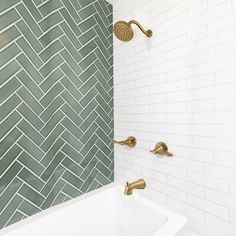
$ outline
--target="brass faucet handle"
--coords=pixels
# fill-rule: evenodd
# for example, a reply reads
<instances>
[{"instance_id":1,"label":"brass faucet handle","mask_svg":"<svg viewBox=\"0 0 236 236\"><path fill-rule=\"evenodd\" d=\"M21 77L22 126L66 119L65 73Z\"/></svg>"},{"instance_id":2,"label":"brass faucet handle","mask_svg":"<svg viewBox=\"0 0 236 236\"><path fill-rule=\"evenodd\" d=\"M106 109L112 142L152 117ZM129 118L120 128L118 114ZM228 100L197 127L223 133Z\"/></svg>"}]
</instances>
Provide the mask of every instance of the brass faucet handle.
<instances>
[{"instance_id":1,"label":"brass faucet handle","mask_svg":"<svg viewBox=\"0 0 236 236\"><path fill-rule=\"evenodd\" d=\"M128 145L126 146L132 147L136 146L137 142L136 138L132 136L128 137L126 140L122 141L118 141L114 140L112 142L113 144Z\"/></svg>"},{"instance_id":2,"label":"brass faucet handle","mask_svg":"<svg viewBox=\"0 0 236 236\"><path fill-rule=\"evenodd\" d=\"M165 155L163 156L169 156L169 157L173 156L173 154L169 152L168 151L168 146L163 142L158 142L153 150L150 150L150 152L152 152L154 154L163 155L161 156Z\"/></svg>"}]
</instances>

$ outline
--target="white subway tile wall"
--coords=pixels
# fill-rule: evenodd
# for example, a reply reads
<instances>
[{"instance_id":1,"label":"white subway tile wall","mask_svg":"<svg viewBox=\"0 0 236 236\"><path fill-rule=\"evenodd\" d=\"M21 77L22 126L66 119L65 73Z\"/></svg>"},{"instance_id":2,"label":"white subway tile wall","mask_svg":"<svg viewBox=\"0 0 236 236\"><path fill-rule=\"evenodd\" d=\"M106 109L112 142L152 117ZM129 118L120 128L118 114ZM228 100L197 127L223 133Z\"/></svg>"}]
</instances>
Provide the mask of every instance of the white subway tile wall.
<instances>
[{"instance_id":1,"label":"white subway tile wall","mask_svg":"<svg viewBox=\"0 0 236 236\"><path fill-rule=\"evenodd\" d=\"M128 43L121 42L115 39L114 83L115 87L115 138L121 140L131 135L135 136L138 141L137 146L132 149L122 146L115 145L115 179L122 184L143 177L147 182L147 190L138 192L146 197L186 216L189 220L186 226L178 236L236 236L236 0L147 0L139 1L116 0L114 4L114 20L126 20L135 19L141 22L145 28L153 28L154 34L151 39L147 39L135 26L135 38ZM174 158L169 158L156 156L149 152L159 140L167 142L170 152L174 152Z\"/></svg>"}]
</instances>

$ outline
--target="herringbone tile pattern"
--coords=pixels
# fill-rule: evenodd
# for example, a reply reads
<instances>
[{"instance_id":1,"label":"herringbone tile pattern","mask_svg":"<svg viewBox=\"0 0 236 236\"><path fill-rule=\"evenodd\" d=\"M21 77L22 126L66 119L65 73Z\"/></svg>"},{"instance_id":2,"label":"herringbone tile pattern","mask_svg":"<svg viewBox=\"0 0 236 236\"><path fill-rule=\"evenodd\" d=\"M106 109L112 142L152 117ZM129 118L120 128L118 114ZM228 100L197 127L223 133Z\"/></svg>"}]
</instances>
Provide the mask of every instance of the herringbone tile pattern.
<instances>
[{"instance_id":1,"label":"herringbone tile pattern","mask_svg":"<svg viewBox=\"0 0 236 236\"><path fill-rule=\"evenodd\" d=\"M0 94L0 229L49 207L58 204L109 183L113 180L113 148L110 141L113 135L113 77L112 16L112 7L104 0L3 0L0 4Z\"/></svg>"}]
</instances>

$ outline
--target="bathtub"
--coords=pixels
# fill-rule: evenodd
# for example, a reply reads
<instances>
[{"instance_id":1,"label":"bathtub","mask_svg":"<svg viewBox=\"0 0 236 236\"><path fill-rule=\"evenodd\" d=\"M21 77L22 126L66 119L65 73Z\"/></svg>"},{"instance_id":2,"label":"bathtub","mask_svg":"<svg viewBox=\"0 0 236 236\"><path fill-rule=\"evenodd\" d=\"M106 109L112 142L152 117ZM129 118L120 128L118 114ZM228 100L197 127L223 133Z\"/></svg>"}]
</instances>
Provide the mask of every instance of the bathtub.
<instances>
[{"instance_id":1,"label":"bathtub","mask_svg":"<svg viewBox=\"0 0 236 236\"><path fill-rule=\"evenodd\" d=\"M0 231L1 236L68 236L174 236L182 228L186 221L184 217L176 215L170 211L155 204L135 194L126 197L123 193L123 188L115 184L111 184L63 204L44 211L14 225Z\"/></svg>"}]
</instances>

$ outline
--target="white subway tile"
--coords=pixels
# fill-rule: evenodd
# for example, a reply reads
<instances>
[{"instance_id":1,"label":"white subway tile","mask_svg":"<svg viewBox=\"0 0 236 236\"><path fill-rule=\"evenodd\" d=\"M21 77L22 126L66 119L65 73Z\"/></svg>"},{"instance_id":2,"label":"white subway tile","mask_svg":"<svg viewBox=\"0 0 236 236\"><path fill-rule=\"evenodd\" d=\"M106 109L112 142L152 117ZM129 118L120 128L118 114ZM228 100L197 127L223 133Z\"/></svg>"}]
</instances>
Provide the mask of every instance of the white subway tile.
<instances>
[{"instance_id":1,"label":"white subway tile","mask_svg":"<svg viewBox=\"0 0 236 236\"><path fill-rule=\"evenodd\" d=\"M191 182L209 188L219 191L227 193L229 192L229 184L227 181L217 178L209 176L194 172L190 171L189 170L187 179Z\"/></svg>"},{"instance_id":2,"label":"white subway tile","mask_svg":"<svg viewBox=\"0 0 236 236\"><path fill-rule=\"evenodd\" d=\"M215 191L210 189L206 189L206 199L210 201L214 202L228 208L236 210L236 198L235 196L231 196L227 194L219 192L220 191Z\"/></svg>"},{"instance_id":3,"label":"white subway tile","mask_svg":"<svg viewBox=\"0 0 236 236\"><path fill-rule=\"evenodd\" d=\"M167 184L174 187L178 189L186 192L200 197L204 197L204 188L202 186L195 184L192 183L185 180L182 180L175 177L167 176Z\"/></svg>"},{"instance_id":4,"label":"white subway tile","mask_svg":"<svg viewBox=\"0 0 236 236\"><path fill-rule=\"evenodd\" d=\"M236 225L236 211L232 210L230 212L230 221Z\"/></svg>"},{"instance_id":5,"label":"white subway tile","mask_svg":"<svg viewBox=\"0 0 236 236\"><path fill-rule=\"evenodd\" d=\"M209 225L222 232L225 233L230 236L235 236L236 230L236 225L233 225L233 224L226 221L224 221L218 218L207 214L206 217L206 224Z\"/></svg>"},{"instance_id":6,"label":"white subway tile","mask_svg":"<svg viewBox=\"0 0 236 236\"><path fill-rule=\"evenodd\" d=\"M220 151L216 151L215 154L214 158L214 162L219 165L228 167L232 168L236 168L236 160L235 153L231 152Z\"/></svg>"},{"instance_id":7,"label":"white subway tile","mask_svg":"<svg viewBox=\"0 0 236 236\"><path fill-rule=\"evenodd\" d=\"M235 236L236 218L236 157L235 133L236 129L236 29L236 0L145 0L141 1L129 0L119 0L114 5L114 20L121 20L139 19L143 26L153 30L153 38L147 39L140 31L135 29L135 36L132 41L125 43L114 40L114 94L115 138L122 140L131 135L136 136L138 143L134 149L122 146L115 146L115 180L123 184L127 181L133 181L139 178L145 178L148 184L146 189L137 193L153 201L185 215L188 219L186 226L177 236ZM152 154L148 150L153 149L157 141L163 141L167 143L170 151L175 155L171 158Z\"/></svg>"},{"instance_id":8,"label":"white subway tile","mask_svg":"<svg viewBox=\"0 0 236 236\"><path fill-rule=\"evenodd\" d=\"M230 186L230 194L235 195L236 197L236 183L231 183Z\"/></svg>"},{"instance_id":9,"label":"white subway tile","mask_svg":"<svg viewBox=\"0 0 236 236\"><path fill-rule=\"evenodd\" d=\"M173 198L168 197L168 206L188 216L201 222L204 222L205 220L205 215L204 211L203 211L188 204L183 202L184 201L179 201ZM180 200L182 200L181 198Z\"/></svg>"},{"instance_id":10,"label":"white subway tile","mask_svg":"<svg viewBox=\"0 0 236 236\"><path fill-rule=\"evenodd\" d=\"M188 196L188 203L193 206L202 210L205 211L210 214L218 217L225 220L229 220L229 209L225 207L223 207L219 205L209 201L195 196L189 195Z\"/></svg>"},{"instance_id":11,"label":"white subway tile","mask_svg":"<svg viewBox=\"0 0 236 236\"><path fill-rule=\"evenodd\" d=\"M185 201L187 200L187 196L186 192L179 190L175 188L159 182L151 180L150 185L151 188L160 192L167 195L168 196L170 196L176 199L178 199L184 202Z\"/></svg>"}]
</instances>

